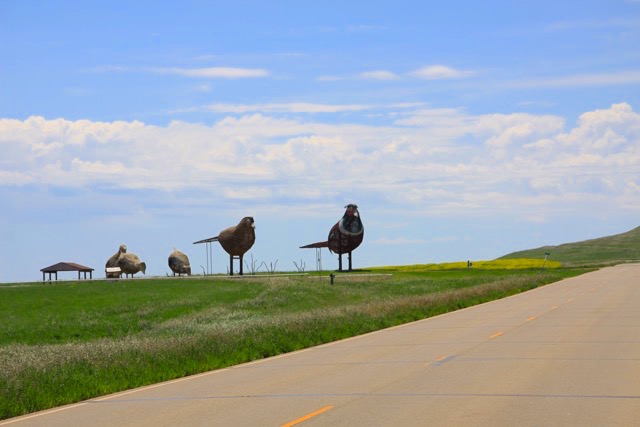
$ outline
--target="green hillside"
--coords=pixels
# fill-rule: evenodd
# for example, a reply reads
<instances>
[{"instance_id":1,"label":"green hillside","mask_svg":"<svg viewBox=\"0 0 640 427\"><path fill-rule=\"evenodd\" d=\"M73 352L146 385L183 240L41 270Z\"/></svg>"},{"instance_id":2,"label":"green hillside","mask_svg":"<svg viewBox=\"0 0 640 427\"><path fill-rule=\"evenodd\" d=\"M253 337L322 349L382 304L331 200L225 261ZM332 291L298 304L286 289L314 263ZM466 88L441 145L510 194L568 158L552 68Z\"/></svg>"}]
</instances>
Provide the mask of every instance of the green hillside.
<instances>
[{"instance_id":1,"label":"green hillside","mask_svg":"<svg viewBox=\"0 0 640 427\"><path fill-rule=\"evenodd\" d=\"M525 258L544 258L545 252L550 253L549 259L562 262L568 265L586 265L613 264L628 261L635 261L640 260L640 226L630 231L621 234L578 242L564 244L556 246L544 246L539 248L515 252L511 253L498 259Z\"/></svg>"}]
</instances>

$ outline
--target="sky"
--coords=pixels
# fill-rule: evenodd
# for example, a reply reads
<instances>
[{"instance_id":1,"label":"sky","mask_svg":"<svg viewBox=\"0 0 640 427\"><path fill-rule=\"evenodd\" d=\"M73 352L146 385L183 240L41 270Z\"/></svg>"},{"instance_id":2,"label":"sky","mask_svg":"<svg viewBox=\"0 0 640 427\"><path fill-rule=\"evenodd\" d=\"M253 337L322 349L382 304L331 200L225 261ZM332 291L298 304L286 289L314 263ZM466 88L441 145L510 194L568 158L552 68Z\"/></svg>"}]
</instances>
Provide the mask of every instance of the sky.
<instances>
[{"instance_id":1,"label":"sky","mask_svg":"<svg viewBox=\"0 0 640 427\"><path fill-rule=\"evenodd\" d=\"M493 259L514 251L622 233L640 225L640 0L573 1L293 1L108 1L0 1L0 282L41 281L41 268L66 260L95 268L94 277L104 277L104 264L123 242L147 264L147 275L168 275L167 258L175 246L190 257L193 273L202 273L207 265L205 247L192 242L213 236L249 215L256 220L256 243L246 257L282 270L315 269L315 251L298 247L325 239L348 203L357 203L365 229L364 243L353 253L353 267ZM213 246L213 272L226 273L229 258L219 245ZM337 256L323 251L323 268L337 269ZM74 279L74 273L60 273L60 279Z\"/></svg>"}]
</instances>

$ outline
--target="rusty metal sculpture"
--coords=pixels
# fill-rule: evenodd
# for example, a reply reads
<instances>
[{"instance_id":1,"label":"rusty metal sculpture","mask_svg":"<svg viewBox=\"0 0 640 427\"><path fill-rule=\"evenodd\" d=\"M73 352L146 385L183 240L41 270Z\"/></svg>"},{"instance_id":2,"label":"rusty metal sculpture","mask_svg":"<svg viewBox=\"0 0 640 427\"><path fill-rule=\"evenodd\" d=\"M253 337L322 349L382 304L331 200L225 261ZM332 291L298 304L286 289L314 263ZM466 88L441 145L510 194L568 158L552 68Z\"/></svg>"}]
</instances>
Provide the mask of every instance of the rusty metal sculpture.
<instances>
[{"instance_id":1,"label":"rusty metal sculpture","mask_svg":"<svg viewBox=\"0 0 640 427\"><path fill-rule=\"evenodd\" d=\"M118 261L119 257L127 251L127 248L125 244L120 244L118 252L111 256L107 261L105 265L105 270L109 268L118 267ZM120 273L110 272L106 272L106 278L118 278L120 275Z\"/></svg>"},{"instance_id":2,"label":"rusty metal sculpture","mask_svg":"<svg viewBox=\"0 0 640 427\"><path fill-rule=\"evenodd\" d=\"M339 271L343 271L342 264L342 254L348 254L348 270L352 271L352 252L362 243L364 235L364 229L358 209L357 205L353 204L345 206L346 210L342 218L331 228L327 241L314 243L309 245L301 246L301 248L317 248L328 247L330 251L338 254L339 258Z\"/></svg>"},{"instance_id":3,"label":"rusty metal sculpture","mask_svg":"<svg viewBox=\"0 0 640 427\"><path fill-rule=\"evenodd\" d=\"M119 256L117 263L117 266L120 267L121 271L127 275L131 275L133 277L135 273L142 272L144 275L146 271L146 263L142 262L136 254L130 253L124 253Z\"/></svg>"},{"instance_id":4,"label":"rusty metal sculpture","mask_svg":"<svg viewBox=\"0 0 640 427\"><path fill-rule=\"evenodd\" d=\"M168 264L173 273L174 277L176 273L180 276L183 274L191 275L191 268L189 260L186 254L178 250L174 246L173 251L168 258Z\"/></svg>"},{"instance_id":5,"label":"rusty metal sculpture","mask_svg":"<svg viewBox=\"0 0 640 427\"><path fill-rule=\"evenodd\" d=\"M240 260L239 274L243 276L243 256L253 245L255 241L255 225L253 217L245 217L235 226L227 228L220 232L218 236L194 242L194 244L214 242L218 241L222 247L230 256L230 263L229 274L233 276L233 264L234 258Z\"/></svg>"}]
</instances>

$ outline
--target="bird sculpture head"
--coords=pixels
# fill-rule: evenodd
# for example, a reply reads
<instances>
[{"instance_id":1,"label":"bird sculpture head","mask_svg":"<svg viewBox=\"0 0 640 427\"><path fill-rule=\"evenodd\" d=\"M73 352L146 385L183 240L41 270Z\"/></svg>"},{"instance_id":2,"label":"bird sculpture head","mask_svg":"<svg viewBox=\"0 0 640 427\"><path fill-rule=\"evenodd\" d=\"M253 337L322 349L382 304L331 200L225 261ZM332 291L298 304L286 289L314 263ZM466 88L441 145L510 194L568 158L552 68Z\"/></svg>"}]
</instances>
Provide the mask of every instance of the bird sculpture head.
<instances>
[{"instance_id":1,"label":"bird sculpture head","mask_svg":"<svg viewBox=\"0 0 640 427\"><path fill-rule=\"evenodd\" d=\"M141 272L146 275L146 264L145 262L141 262L139 266Z\"/></svg>"},{"instance_id":2,"label":"bird sculpture head","mask_svg":"<svg viewBox=\"0 0 640 427\"><path fill-rule=\"evenodd\" d=\"M121 253L125 253L127 252L127 248L125 244L121 244L119 247L119 252Z\"/></svg>"},{"instance_id":3,"label":"bird sculpture head","mask_svg":"<svg viewBox=\"0 0 640 427\"><path fill-rule=\"evenodd\" d=\"M356 204L349 204L344 208L346 209L345 214L344 216L348 216L350 217L355 216L359 216L358 207Z\"/></svg>"},{"instance_id":4,"label":"bird sculpture head","mask_svg":"<svg viewBox=\"0 0 640 427\"><path fill-rule=\"evenodd\" d=\"M363 226L361 218L359 214L357 205L353 204L349 204L345 206L346 210L342 218L338 223L340 232L346 235L361 235L363 232Z\"/></svg>"},{"instance_id":5,"label":"bird sculpture head","mask_svg":"<svg viewBox=\"0 0 640 427\"><path fill-rule=\"evenodd\" d=\"M245 227L249 227L255 229L255 225L254 218L252 217L244 217L239 224Z\"/></svg>"}]
</instances>

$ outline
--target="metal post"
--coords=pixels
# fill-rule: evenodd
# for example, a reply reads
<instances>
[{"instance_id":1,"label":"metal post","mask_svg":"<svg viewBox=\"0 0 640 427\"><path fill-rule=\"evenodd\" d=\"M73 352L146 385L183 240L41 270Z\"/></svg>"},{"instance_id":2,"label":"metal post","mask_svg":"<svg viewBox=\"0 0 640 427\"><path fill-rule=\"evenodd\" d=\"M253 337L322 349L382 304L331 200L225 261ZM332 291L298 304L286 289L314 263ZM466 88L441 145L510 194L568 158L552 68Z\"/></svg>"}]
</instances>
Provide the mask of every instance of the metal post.
<instances>
[{"instance_id":1,"label":"metal post","mask_svg":"<svg viewBox=\"0 0 640 427\"><path fill-rule=\"evenodd\" d=\"M352 271L352 254L351 250L348 254L348 257L349 271Z\"/></svg>"},{"instance_id":2,"label":"metal post","mask_svg":"<svg viewBox=\"0 0 640 427\"><path fill-rule=\"evenodd\" d=\"M213 274L213 253L212 244L213 243L209 242L210 247L209 245L210 263L210 274Z\"/></svg>"},{"instance_id":3,"label":"metal post","mask_svg":"<svg viewBox=\"0 0 640 427\"><path fill-rule=\"evenodd\" d=\"M205 243L206 253L206 273L208 276L209 272L209 243L207 242Z\"/></svg>"},{"instance_id":4,"label":"metal post","mask_svg":"<svg viewBox=\"0 0 640 427\"><path fill-rule=\"evenodd\" d=\"M339 271L342 271L342 255L343 254L339 253Z\"/></svg>"},{"instance_id":5,"label":"metal post","mask_svg":"<svg viewBox=\"0 0 640 427\"><path fill-rule=\"evenodd\" d=\"M316 269L320 277L321 274L322 268L321 248L316 248Z\"/></svg>"},{"instance_id":6,"label":"metal post","mask_svg":"<svg viewBox=\"0 0 640 427\"><path fill-rule=\"evenodd\" d=\"M543 273L542 272L546 263L547 257L547 256L551 254L547 252L545 252L545 257L543 263L543 264L539 273Z\"/></svg>"}]
</instances>

